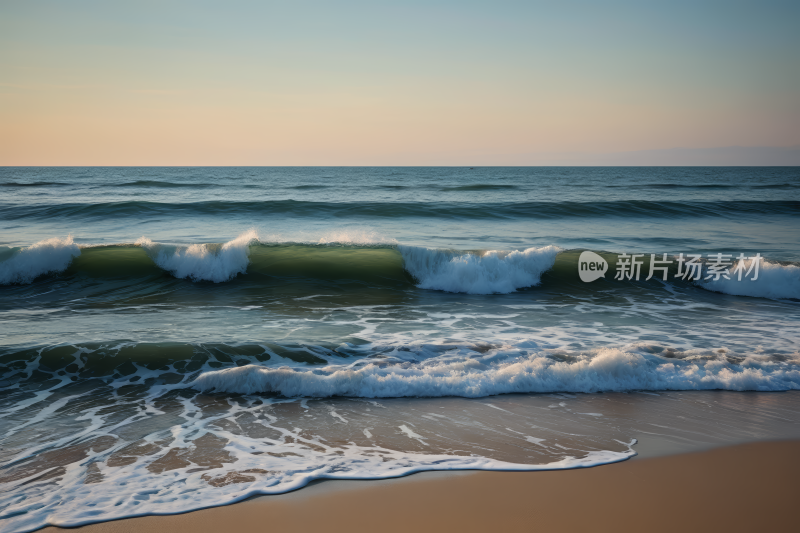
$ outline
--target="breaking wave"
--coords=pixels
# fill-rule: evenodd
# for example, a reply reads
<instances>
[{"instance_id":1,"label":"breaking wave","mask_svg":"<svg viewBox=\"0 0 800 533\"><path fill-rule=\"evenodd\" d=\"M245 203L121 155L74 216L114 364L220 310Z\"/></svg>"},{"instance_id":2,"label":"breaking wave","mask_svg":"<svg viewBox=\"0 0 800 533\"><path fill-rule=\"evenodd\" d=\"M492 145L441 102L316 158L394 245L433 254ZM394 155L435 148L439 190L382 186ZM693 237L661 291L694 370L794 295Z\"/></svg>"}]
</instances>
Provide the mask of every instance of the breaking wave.
<instances>
[{"instance_id":1,"label":"breaking wave","mask_svg":"<svg viewBox=\"0 0 800 533\"><path fill-rule=\"evenodd\" d=\"M701 282L700 286L706 289L730 295L760 297L774 299L800 299L800 267L789 264L782 264L765 261L761 261L758 277L755 281L748 279L739 280L734 278L727 280L723 278L713 281ZM746 264L746 268L750 268L749 260Z\"/></svg>"},{"instance_id":2,"label":"breaking wave","mask_svg":"<svg viewBox=\"0 0 800 533\"><path fill-rule=\"evenodd\" d=\"M419 288L440 290L457 293L480 294L509 293L521 288L535 286L540 283L542 273L553 267L559 248L551 246L508 252L489 251L482 253L469 253L405 246L399 246L406 270L417 279Z\"/></svg>"},{"instance_id":3,"label":"breaking wave","mask_svg":"<svg viewBox=\"0 0 800 533\"><path fill-rule=\"evenodd\" d=\"M34 279L45 274L64 271L70 264L75 256L79 256L81 252L79 246L73 242L72 236L63 239L53 238L41 241L29 247L12 251L11 257L0 263L0 285L5 285L17 283L27 284L32 283Z\"/></svg>"},{"instance_id":4,"label":"breaking wave","mask_svg":"<svg viewBox=\"0 0 800 533\"><path fill-rule=\"evenodd\" d=\"M170 272L177 278L187 278L197 281L205 280L217 283L231 280L238 274L244 274L247 270L249 259L249 246L258 241L258 235L253 229L242 234L235 239L222 245L193 244L187 247L177 247L158 244L144 237L137 240L136 244L147 250L155 263L161 268Z\"/></svg>"},{"instance_id":5,"label":"breaking wave","mask_svg":"<svg viewBox=\"0 0 800 533\"><path fill-rule=\"evenodd\" d=\"M747 357L739 362L731 362L722 354L677 359L615 348L601 348L594 353L561 360L542 353L530 353L519 346L506 352L497 363L498 353L477 357L459 355L456 350L449 356L440 357L419 363L388 364L374 361L345 367L340 365L311 369L286 366L280 367L249 365L202 373L192 385L197 390L242 394L275 393L290 397L328 397L339 396L372 398L461 396L474 398L512 393L590 392L645 390L696 390L775 391L800 389L800 365L767 358Z\"/></svg>"},{"instance_id":6,"label":"breaking wave","mask_svg":"<svg viewBox=\"0 0 800 533\"><path fill-rule=\"evenodd\" d=\"M371 233L333 232L306 242L288 242L279 236L261 236L253 228L227 242L184 245L159 243L143 236L132 244L93 246L78 246L70 237L43 240L29 247L0 249L0 285L29 284L46 274L85 275L102 278L139 278L168 273L177 278L198 282L226 283L241 275L302 278L318 280L349 280L366 283L414 285L422 289L471 294L509 294L521 289L543 285L552 288L561 287L568 291L591 291L618 282L603 280L594 284L576 284L578 252L563 250L553 245L519 251L437 249L404 245ZM758 279L699 281L696 286L706 290L733 295L777 299L800 299L800 265L772 262L764 260L761 264ZM606 254L609 262L614 260L613 254Z\"/></svg>"}]
</instances>

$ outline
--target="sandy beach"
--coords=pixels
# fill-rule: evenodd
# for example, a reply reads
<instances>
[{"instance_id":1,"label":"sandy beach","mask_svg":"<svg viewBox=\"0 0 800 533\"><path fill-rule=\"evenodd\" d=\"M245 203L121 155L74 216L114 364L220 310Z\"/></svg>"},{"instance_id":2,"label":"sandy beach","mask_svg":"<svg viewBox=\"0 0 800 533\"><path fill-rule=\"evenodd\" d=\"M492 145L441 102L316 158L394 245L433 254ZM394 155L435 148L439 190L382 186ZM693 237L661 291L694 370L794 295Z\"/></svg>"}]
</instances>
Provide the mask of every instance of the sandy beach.
<instances>
[{"instance_id":1,"label":"sandy beach","mask_svg":"<svg viewBox=\"0 0 800 533\"><path fill-rule=\"evenodd\" d=\"M778 441L746 444L700 452L643 459L585 469L538 472L467 472L420 474L399 479L379 481L325 481L290 494L254 498L241 503L178 515L134 518L91 525L79 529L84 533L263 531L324 531L328 532L395 531L485 531L489 530L538 531L747 531L791 528L797 519L795 510L796 484L800 476L800 441ZM51 526L41 531L52 533L65 530Z\"/></svg>"}]
</instances>

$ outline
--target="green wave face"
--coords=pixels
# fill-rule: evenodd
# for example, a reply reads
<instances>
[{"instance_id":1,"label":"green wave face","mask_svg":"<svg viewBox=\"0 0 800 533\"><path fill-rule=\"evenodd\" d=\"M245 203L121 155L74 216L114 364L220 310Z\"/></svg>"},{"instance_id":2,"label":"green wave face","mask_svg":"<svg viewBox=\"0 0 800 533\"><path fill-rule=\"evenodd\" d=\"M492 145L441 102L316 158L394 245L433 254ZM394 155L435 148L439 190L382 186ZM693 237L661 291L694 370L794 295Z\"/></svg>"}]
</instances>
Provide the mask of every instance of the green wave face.
<instances>
[{"instance_id":1,"label":"green wave face","mask_svg":"<svg viewBox=\"0 0 800 533\"><path fill-rule=\"evenodd\" d=\"M74 275L78 274L98 278L131 278L162 275L164 271L155 264L144 248L132 245L113 245L99 247L85 248L81 250L81 254L73 260L66 273Z\"/></svg>"},{"instance_id":2,"label":"green wave face","mask_svg":"<svg viewBox=\"0 0 800 533\"><path fill-rule=\"evenodd\" d=\"M250 248L250 262L248 273L280 277L301 277L325 280L351 279L377 283L411 283L414 279L404 270L402 257L398 250L392 247L311 246L305 245L258 245Z\"/></svg>"},{"instance_id":3,"label":"green wave face","mask_svg":"<svg viewBox=\"0 0 800 533\"><path fill-rule=\"evenodd\" d=\"M305 278L319 280L354 280L373 284L406 285L413 283L415 279L404 269L402 255L395 247L288 244L263 244L257 243L247 247L243 254L244 264L240 265L241 274L282 278ZM201 268L203 262L224 261L225 250L221 244L200 244L205 254L201 257L186 257L187 246L160 245L151 249L136 245L117 245L83 248L61 275L106 279L129 279L181 275L173 266L189 263L197 269ZM15 250L10 250L6 255L12 256ZM193 281L205 281L200 277ZM176 257L182 263L175 263ZM228 263L224 267L233 268Z\"/></svg>"}]
</instances>

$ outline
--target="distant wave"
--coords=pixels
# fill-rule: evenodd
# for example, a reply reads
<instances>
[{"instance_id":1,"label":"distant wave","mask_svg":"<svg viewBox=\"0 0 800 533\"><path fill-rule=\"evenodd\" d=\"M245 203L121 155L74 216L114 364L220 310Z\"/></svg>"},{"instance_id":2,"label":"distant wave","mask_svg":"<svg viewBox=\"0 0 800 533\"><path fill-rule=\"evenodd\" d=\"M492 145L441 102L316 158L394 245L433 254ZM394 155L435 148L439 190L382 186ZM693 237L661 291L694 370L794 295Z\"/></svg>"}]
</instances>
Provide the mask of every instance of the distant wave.
<instances>
[{"instance_id":1,"label":"distant wave","mask_svg":"<svg viewBox=\"0 0 800 533\"><path fill-rule=\"evenodd\" d=\"M785 183L783 184L776 184L756 185L752 185L751 188L758 189L789 189L800 188L800 183L793 184L791 183Z\"/></svg>"},{"instance_id":2,"label":"distant wave","mask_svg":"<svg viewBox=\"0 0 800 533\"><path fill-rule=\"evenodd\" d=\"M440 218L495 219L527 218L532 219L593 218L615 217L638 218L713 217L736 218L755 214L800 215L800 201L787 200L741 201L693 201L687 202L631 200L627 201L575 202L512 202L490 203L450 202L322 202L287 200L271 201L210 201L181 203L136 201L97 203L75 203L24 205L0 205L0 219L8 220L61 218L90 220L122 217L208 215L213 216L244 216L251 218L270 216L391 218L406 217Z\"/></svg>"},{"instance_id":3,"label":"distant wave","mask_svg":"<svg viewBox=\"0 0 800 533\"><path fill-rule=\"evenodd\" d=\"M720 184L685 184L663 183L655 183L653 184L637 184L615 185L608 185L605 187L614 188L619 188L621 187L633 189L728 189L745 187L742 185Z\"/></svg>"},{"instance_id":4,"label":"distant wave","mask_svg":"<svg viewBox=\"0 0 800 533\"><path fill-rule=\"evenodd\" d=\"M795 189L800 188L799 183L753 184L716 184L650 183L648 184L610 184L604 186L610 188L643 189L772 189ZM444 192L475 192L495 190L512 190L519 189L520 185L508 184L479 183L475 184L448 186L443 187L433 184L424 185L420 184L411 186L407 185L389 184L373 185L378 188L388 189L431 188L440 190ZM107 183L102 186L121 187L162 188L202 188L225 187L224 183L184 182L157 180L137 180L118 183ZM10 182L0 182L0 187L52 187L73 186L71 182L38 181L32 182ZM294 190L315 190L333 187L331 185L315 184L304 184L300 185L285 187ZM238 185L247 188L262 188L263 184L253 183Z\"/></svg>"},{"instance_id":5,"label":"distant wave","mask_svg":"<svg viewBox=\"0 0 800 533\"><path fill-rule=\"evenodd\" d=\"M4 183L0 183L0 187L37 187L60 186L65 186L70 185L69 183L59 182L6 182Z\"/></svg>"},{"instance_id":6,"label":"distant wave","mask_svg":"<svg viewBox=\"0 0 800 533\"><path fill-rule=\"evenodd\" d=\"M613 185L615 184L606 185L607 188L648 189L740 189L744 188L761 189L787 189L800 188L800 184L793 184L789 183L777 184L752 185L748 184L687 184L665 183L654 183L650 184L635 184Z\"/></svg>"},{"instance_id":7,"label":"distant wave","mask_svg":"<svg viewBox=\"0 0 800 533\"><path fill-rule=\"evenodd\" d=\"M446 187L441 188L442 191L465 191L463 192L476 191L501 190L510 190L520 188L516 185L502 184L473 184L469 185Z\"/></svg>"},{"instance_id":8,"label":"distant wave","mask_svg":"<svg viewBox=\"0 0 800 533\"><path fill-rule=\"evenodd\" d=\"M210 188L220 186L210 183L193 183L173 182L154 180L138 180L136 181L116 184L117 187L132 187L155 188Z\"/></svg>"},{"instance_id":9,"label":"distant wave","mask_svg":"<svg viewBox=\"0 0 800 533\"><path fill-rule=\"evenodd\" d=\"M302 185L287 187L287 189L300 190L316 190L330 188L333 186L327 185L306 184L308 185Z\"/></svg>"}]
</instances>

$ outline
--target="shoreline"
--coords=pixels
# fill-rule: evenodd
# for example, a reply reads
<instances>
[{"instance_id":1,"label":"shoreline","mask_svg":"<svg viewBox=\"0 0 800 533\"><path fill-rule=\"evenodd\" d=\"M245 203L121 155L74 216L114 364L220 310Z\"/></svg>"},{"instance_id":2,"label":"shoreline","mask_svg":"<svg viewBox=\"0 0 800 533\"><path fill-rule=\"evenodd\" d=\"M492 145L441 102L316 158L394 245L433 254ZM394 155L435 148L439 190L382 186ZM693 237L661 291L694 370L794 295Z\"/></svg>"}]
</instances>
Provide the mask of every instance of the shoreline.
<instances>
[{"instance_id":1,"label":"shoreline","mask_svg":"<svg viewBox=\"0 0 800 533\"><path fill-rule=\"evenodd\" d=\"M426 472L384 480L324 480L286 494L253 497L242 502L175 515L147 516L98 523L68 530L86 533L145 533L161 531L201 533L223 531L298 531L323 530L327 532L406 531L412 528L421 531L485 531L491 529L558 531L586 530L601 531L639 531L710 530L749 531L758 528L790 528L796 519L793 507L796 480L800 478L800 440L755 442L667 456L638 458L589 468L530 472L466 471ZM69 529L50 526L39 530L48 533L63 533Z\"/></svg>"}]
</instances>

